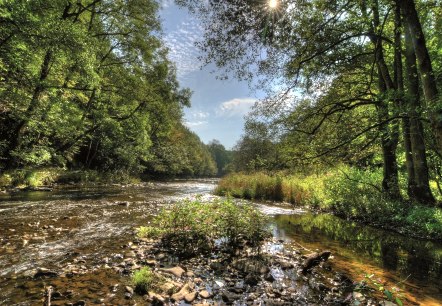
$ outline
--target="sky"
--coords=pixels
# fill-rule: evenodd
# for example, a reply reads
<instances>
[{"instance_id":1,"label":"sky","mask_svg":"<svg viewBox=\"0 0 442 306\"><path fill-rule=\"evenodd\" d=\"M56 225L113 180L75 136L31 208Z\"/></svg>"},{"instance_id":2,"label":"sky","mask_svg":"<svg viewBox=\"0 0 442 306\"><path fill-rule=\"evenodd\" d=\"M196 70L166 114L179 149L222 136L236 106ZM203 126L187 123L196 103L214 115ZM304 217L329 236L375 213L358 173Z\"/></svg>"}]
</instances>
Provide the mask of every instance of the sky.
<instances>
[{"instance_id":1,"label":"sky","mask_svg":"<svg viewBox=\"0 0 442 306\"><path fill-rule=\"evenodd\" d=\"M216 78L216 74L210 73L214 70L214 66L203 67L198 59L199 51L195 46L195 42L202 37L202 29L196 18L188 13L186 9L177 7L172 0L162 0L161 16L166 46L170 49L169 59L176 63L178 80L182 87L189 87L193 92L191 103L191 108L186 108L184 120L186 125L200 137L203 142L207 143L214 139L219 140L227 149L231 149L240 138L243 132L244 117L259 97L259 92L252 93L246 82L241 82L233 78L226 80L220 80Z\"/></svg>"}]
</instances>

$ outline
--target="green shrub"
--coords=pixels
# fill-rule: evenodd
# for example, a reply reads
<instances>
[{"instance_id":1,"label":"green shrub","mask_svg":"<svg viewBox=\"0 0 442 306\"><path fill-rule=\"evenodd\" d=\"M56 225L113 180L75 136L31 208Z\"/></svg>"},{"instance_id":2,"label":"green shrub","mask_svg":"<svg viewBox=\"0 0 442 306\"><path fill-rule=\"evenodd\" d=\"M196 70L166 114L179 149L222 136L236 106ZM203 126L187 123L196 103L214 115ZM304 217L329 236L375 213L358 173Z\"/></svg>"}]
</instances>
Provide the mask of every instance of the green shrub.
<instances>
[{"instance_id":1,"label":"green shrub","mask_svg":"<svg viewBox=\"0 0 442 306\"><path fill-rule=\"evenodd\" d=\"M267 225L268 221L267 217L249 204L236 204L230 199L222 201L218 201L210 203L205 203L198 201L185 201L161 212L153 221L153 227L147 227L139 230L139 235L153 235L161 234L162 241L167 247L178 255L186 257L212 250L215 244L219 244L232 250L240 248L245 244L257 249L265 238L270 236ZM154 228L161 229L156 231Z\"/></svg>"},{"instance_id":2,"label":"green shrub","mask_svg":"<svg viewBox=\"0 0 442 306\"><path fill-rule=\"evenodd\" d=\"M161 282L161 278L151 271L152 270L148 267L143 267L143 268L137 271L135 271L132 277L132 283L134 284L136 292L142 295L147 293L149 289L154 288L152 287L157 287L160 282Z\"/></svg>"},{"instance_id":3,"label":"green shrub","mask_svg":"<svg viewBox=\"0 0 442 306\"><path fill-rule=\"evenodd\" d=\"M156 227L152 226L142 226L137 229L137 236L141 238L151 238L156 239L154 238L159 238L163 232L162 230Z\"/></svg>"}]
</instances>

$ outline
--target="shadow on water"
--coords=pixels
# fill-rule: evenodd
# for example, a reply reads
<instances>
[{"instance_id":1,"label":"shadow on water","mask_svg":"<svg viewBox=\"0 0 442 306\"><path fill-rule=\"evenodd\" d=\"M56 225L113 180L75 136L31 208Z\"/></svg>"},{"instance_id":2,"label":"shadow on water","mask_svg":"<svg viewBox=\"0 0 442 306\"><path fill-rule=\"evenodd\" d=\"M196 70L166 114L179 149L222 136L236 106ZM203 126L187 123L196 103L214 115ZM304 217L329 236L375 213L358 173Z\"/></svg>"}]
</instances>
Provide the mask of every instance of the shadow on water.
<instances>
[{"instance_id":1,"label":"shadow on water","mask_svg":"<svg viewBox=\"0 0 442 306\"><path fill-rule=\"evenodd\" d=\"M436 242L414 239L384 230L377 229L341 219L332 215L304 213L292 215L276 215L274 218L277 225L275 235L281 238L295 241L310 249L329 249L336 255L335 262L339 268L350 273L353 277L361 279L364 274L374 273L385 279L391 284L402 284L405 290L413 294L414 298L407 296L410 300L417 302L427 301L424 304L442 305L442 244Z\"/></svg>"}]
</instances>

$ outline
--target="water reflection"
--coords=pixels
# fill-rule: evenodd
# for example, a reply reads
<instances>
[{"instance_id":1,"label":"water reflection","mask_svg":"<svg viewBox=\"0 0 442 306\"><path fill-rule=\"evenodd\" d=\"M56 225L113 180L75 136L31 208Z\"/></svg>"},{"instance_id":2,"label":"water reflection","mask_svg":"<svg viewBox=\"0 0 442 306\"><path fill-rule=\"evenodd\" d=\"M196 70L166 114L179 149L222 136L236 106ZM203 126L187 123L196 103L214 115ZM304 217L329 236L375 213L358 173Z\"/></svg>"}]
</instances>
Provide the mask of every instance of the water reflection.
<instances>
[{"instance_id":1,"label":"water reflection","mask_svg":"<svg viewBox=\"0 0 442 306\"><path fill-rule=\"evenodd\" d=\"M431 290L430 296L442 303L442 244L440 243L410 238L405 236L343 220L332 215L307 213L295 215L278 215L274 217L279 230L278 234L281 238L294 240L312 248L327 249L332 250L334 254L338 254L338 260L352 262L358 262L362 269L366 263L368 268L370 264L391 272L391 281L398 281L406 279L410 286L421 289L425 287L434 286L435 290Z\"/></svg>"}]
</instances>

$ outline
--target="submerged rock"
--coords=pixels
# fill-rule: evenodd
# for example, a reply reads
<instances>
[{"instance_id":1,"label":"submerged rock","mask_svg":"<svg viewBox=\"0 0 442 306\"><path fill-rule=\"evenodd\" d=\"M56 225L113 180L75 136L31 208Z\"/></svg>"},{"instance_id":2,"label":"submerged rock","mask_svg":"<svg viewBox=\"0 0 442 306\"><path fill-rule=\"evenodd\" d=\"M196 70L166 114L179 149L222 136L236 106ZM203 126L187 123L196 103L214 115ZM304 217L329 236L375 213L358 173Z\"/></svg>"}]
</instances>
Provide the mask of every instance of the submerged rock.
<instances>
[{"instance_id":1,"label":"submerged rock","mask_svg":"<svg viewBox=\"0 0 442 306\"><path fill-rule=\"evenodd\" d=\"M331 254L331 252L329 251L324 251L320 253L314 253L308 256L307 257L302 266L302 273L305 274L311 271L314 267L318 265L323 261L327 261Z\"/></svg>"},{"instance_id":2,"label":"submerged rock","mask_svg":"<svg viewBox=\"0 0 442 306\"><path fill-rule=\"evenodd\" d=\"M50 270L46 268L38 268L34 275L33 276L34 278L45 277L57 277L58 275L58 273L56 271Z\"/></svg>"}]
</instances>

